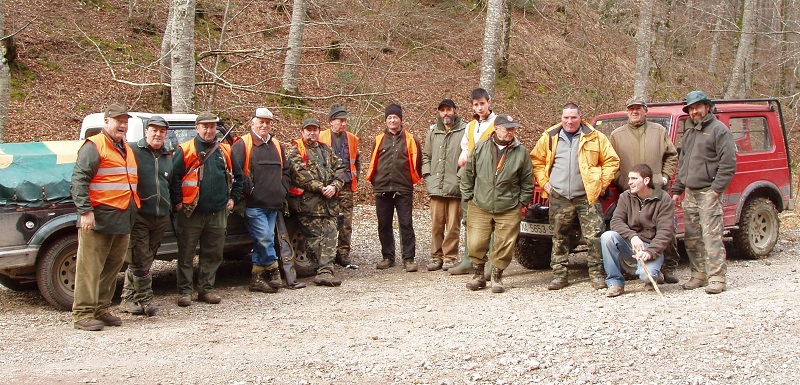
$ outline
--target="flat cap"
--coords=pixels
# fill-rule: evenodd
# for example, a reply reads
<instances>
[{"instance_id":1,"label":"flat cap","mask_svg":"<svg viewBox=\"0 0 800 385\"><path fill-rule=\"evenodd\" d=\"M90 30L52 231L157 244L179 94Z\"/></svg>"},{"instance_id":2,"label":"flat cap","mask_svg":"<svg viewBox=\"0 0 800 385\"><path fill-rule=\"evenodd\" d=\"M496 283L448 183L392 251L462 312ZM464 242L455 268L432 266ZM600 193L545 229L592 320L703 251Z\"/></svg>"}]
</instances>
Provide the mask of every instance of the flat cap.
<instances>
[{"instance_id":1,"label":"flat cap","mask_svg":"<svg viewBox=\"0 0 800 385\"><path fill-rule=\"evenodd\" d=\"M130 118L132 116L128 112L127 106L120 104L116 103L109 106L105 111L104 118L114 118L119 116L126 115Z\"/></svg>"},{"instance_id":2,"label":"flat cap","mask_svg":"<svg viewBox=\"0 0 800 385\"><path fill-rule=\"evenodd\" d=\"M266 119L274 120L274 116L272 112L268 109L265 107L258 107L255 112L255 117Z\"/></svg>"},{"instance_id":3,"label":"flat cap","mask_svg":"<svg viewBox=\"0 0 800 385\"><path fill-rule=\"evenodd\" d=\"M330 107L330 111L328 116L329 122L335 119L342 118L346 119L347 117L348 119L348 113L346 109L342 105L334 103Z\"/></svg>"},{"instance_id":4,"label":"flat cap","mask_svg":"<svg viewBox=\"0 0 800 385\"><path fill-rule=\"evenodd\" d=\"M158 126L169 128L169 125L166 120L162 117L158 115L153 115L148 119L147 126L153 125Z\"/></svg>"},{"instance_id":5,"label":"flat cap","mask_svg":"<svg viewBox=\"0 0 800 385\"><path fill-rule=\"evenodd\" d=\"M320 124L318 120L314 118L307 118L302 121L302 124L301 129L305 129L306 127L313 126L317 127L318 129L320 128Z\"/></svg>"},{"instance_id":6,"label":"flat cap","mask_svg":"<svg viewBox=\"0 0 800 385\"><path fill-rule=\"evenodd\" d=\"M195 121L196 124L207 123L216 123L218 119L217 116L210 112L201 112L197 117Z\"/></svg>"}]
</instances>

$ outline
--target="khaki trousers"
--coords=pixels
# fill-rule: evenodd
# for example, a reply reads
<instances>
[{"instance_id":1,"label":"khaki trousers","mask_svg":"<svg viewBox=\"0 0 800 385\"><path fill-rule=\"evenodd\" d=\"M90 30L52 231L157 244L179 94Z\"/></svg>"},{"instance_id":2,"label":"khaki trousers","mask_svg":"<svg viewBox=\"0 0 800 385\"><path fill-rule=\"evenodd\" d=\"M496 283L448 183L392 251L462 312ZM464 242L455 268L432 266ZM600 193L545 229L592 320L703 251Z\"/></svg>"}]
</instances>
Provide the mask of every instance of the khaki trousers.
<instances>
[{"instance_id":1,"label":"khaki trousers","mask_svg":"<svg viewBox=\"0 0 800 385\"><path fill-rule=\"evenodd\" d=\"M78 230L78 243L74 298L72 313L74 323L87 318L95 318L109 311L115 290L117 276L123 265L128 249L130 234L106 234L92 230L88 233Z\"/></svg>"},{"instance_id":2,"label":"khaki trousers","mask_svg":"<svg viewBox=\"0 0 800 385\"><path fill-rule=\"evenodd\" d=\"M493 266L500 269L505 269L510 265L518 236L521 219L521 208L517 207L502 213L493 214L482 210L473 203L469 202L467 219L468 249L469 257L474 265L486 263L486 254L489 249L490 241L494 236L494 243L491 250L490 261Z\"/></svg>"},{"instance_id":3,"label":"khaki trousers","mask_svg":"<svg viewBox=\"0 0 800 385\"><path fill-rule=\"evenodd\" d=\"M454 261L458 258L460 233L462 216L461 198L430 196L430 211L432 228L431 245L431 258L448 261Z\"/></svg>"}]
</instances>

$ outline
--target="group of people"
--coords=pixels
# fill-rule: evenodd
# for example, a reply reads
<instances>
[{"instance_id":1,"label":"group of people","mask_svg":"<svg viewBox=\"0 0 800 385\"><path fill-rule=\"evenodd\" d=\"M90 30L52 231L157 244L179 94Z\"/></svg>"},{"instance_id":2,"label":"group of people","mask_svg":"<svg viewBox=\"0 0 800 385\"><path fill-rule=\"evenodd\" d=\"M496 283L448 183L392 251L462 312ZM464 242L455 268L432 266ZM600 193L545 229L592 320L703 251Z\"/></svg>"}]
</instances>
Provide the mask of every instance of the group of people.
<instances>
[{"instance_id":1,"label":"group of people","mask_svg":"<svg viewBox=\"0 0 800 385\"><path fill-rule=\"evenodd\" d=\"M550 200L550 222L554 229L551 262L554 277L547 289L558 290L568 286L567 268L572 222L577 218L588 248L590 285L612 297L624 293L624 272L635 272L643 281L678 282L674 274L677 261L673 205L684 204L686 223L686 243L692 274L684 289L706 286L709 294L725 290L725 252L720 246L722 235L721 196L736 171L735 145L729 130L712 115L713 102L700 91L690 92L684 109L689 115L681 159L664 127L646 120L647 102L637 97L627 103L628 123L607 137L584 120L575 103L564 104L560 123L546 129L530 153L515 134L521 125L513 115L493 113L489 93L479 87L470 94L473 118L468 124L460 119L455 101L444 98L436 108L437 119L427 132L424 147L403 125L403 107L393 103L385 108L385 129L376 137L365 178L373 186L382 255L376 269L389 269L397 262L392 218L397 214L404 270L417 272L415 232L412 217L414 185L423 179L429 196L432 228L428 271L445 270L454 275L474 273L466 288L479 291L491 281L491 292L504 293L503 272L511 262L522 216L520 209L532 199L535 181ZM172 212L177 218L178 259L177 268L178 306L192 305L194 258L198 254L197 300L217 305L222 299L214 289L216 272L222 261L228 212L240 210L253 240L250 291L269 293L306 286L284 268L285 285L275 245L286 207L299 224L310 259L318 262L314 284L337 287L343 282L334 273L334 264L357 269L350 257L354 196L362 170L358 136L347 131L348 111L341 105L333 104L328 115L329 129L323 130L315 118L302 120L300 138L282 145L272 133L273 115L266 107L257 108L247 131L231 145L217 140L217 116L205 111L196 117L196 137L179 145L171 155L164 146L169 123L156 114L149 119L144 138L137 143L125 143L129 113L124 105L114 104L107 108L102 132L89 138L79 151L72 179L72 195L78 210L79 241L73 309L74 328L97 331L123 322L110 311L117 271L128 261L120 309L133 314L156 315L158 308L153 299L151 266ZM607 233L599 201L613 182L624 188ZM461 225L467 228L462 261L458 262ZM672 184L672 198L665 190L677 167L678 173Z\"/></svg>"}]
</instances>

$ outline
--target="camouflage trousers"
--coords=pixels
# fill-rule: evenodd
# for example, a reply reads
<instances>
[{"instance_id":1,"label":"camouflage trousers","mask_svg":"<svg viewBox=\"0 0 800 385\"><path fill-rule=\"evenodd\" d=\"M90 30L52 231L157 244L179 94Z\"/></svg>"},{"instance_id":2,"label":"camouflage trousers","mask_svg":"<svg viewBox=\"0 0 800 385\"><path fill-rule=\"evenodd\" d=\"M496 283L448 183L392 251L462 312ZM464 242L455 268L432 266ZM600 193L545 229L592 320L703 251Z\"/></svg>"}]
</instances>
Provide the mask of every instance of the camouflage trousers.
<instances>
[{"instance_id":1,"label":"camouflage trousers","mask_svg":"<svg viewBox=\"0 0 800 385\"><path fill-rule=\"evenodd\" d=\"M563 197L554 192L550 196L549 218L550 224L554 227L552 241L551 267L555 276L566 278L568 273L567 268L570 246L578 243L578 239L569 239L573 221L577 216L584 239L588 247L587 263L590 279L606 279L603 270L600 238L605 229L600 202L589 204L586 196L576 197L571 200Z\"/></svg>"},{"instance_id":2,"label":"camouflage trousers","mask_svg":"<svg viewBox=\"0 0 800 385\"><path fill-rule=\"evenodd\" d=\"M164 233L169 225L170 219L169 215L160 217L138 214L132 228L128 254L125 261L129 263L126 271L122 294L122 298L131 302L145 304L153 301L152 278L150 271L156 253L159 247Z\"/></svg>"},{"instance_id":3,"label":"camouflage trousers","mask_svg":"<svg viewBox=\"0 0 800 385\"><path fill-rule=\"evenodd\" d=\"M336 256L338 257L349 258L351 250L352 224L353 211L354 207L354 194L348 184L338 195L340 212L338 222L337 220L338 236L336 251Z\"/></svg>"},{"instance_id":4,"label":"camouflage trousers","mask_svg":"<svg viewBox=\"0 0 800 385\"><path fill-rule=\"evenodd\" d=\"M726 254L723 243L723 215L721 199L715 192L709 189L692 189L686 188L685 197L682 203L684 211L685 235L684 241L689 259L692 277L710 281L725 282L726 268Z\"/></svg>"},{"instance_id":5,"label":"camouflage trousers","mask_svg":"<svg viewBox=\"0 0 800 385\"><path fill-rule=\"evenodd\" d=\"M317 275L323 272L333 273L333 263L336 251L337 233L337 225L335 217L325 216L320 217L300 215L298 219L300 223L300 229L305 239L305 250L309 259L318 261Z\"/></svg>"}]
</instances>

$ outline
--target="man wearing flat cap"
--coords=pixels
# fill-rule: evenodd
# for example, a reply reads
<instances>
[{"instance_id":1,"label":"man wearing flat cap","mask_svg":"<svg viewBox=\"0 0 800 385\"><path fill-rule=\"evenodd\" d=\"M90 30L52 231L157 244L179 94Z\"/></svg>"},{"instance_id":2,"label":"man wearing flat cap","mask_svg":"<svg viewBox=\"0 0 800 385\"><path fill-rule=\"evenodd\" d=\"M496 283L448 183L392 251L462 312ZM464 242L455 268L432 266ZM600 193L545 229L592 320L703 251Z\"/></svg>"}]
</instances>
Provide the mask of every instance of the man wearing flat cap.
<instances>
[{"instance_id":1,"label":"man wearing flat cap","mask_svg":"<svg viewBox=\"0 0 800 385\"><path fill-rule=\"evenodd\" d=\"M395 240L392 222L396 210L398 219L402 248L402 258L406 272L416 272L418 267L415 261L416 239L414 231L412 214L414 185L421 180L422 152L418 140L402 126L403 116L402 106L390 103L385 110L385 119L386 129L375 138L375 145L372 152L369 170L365 179L372 183L375 196L379 238L381 245L381 261L376 264L376 269L387 269L395 265Z\"/></svg>"},{"instance_id":2,"label":"man wearing flat cap","mask_svg":"<svg viewBox=\"0 0 800 385\"><path fill-rule=\"evenodd\" d=\"M336 251L337 229L336 219L339 214L338 192L345 188L344 177L345 166L328 145L319 142L320 124L315 118L307 118L302 122L300 139L296 139L292 142L293 146L289 151L291 166L292 185L289 191L290 199L290 209L300 222L300 229L305 239L305 249L311 260L318 261L318 266L314 282L318 286L338 287L343 282L334 275L333 265Z\"/></svg>"},{"instance_id":3,"label":"man wearing flat cap","mask_svg":"<svg viewBox=\"0 0 800 385\"><path fill-rule=\"evenodd\" d=\"M178 290L180 295L177 304L184 307L191 305L193 286L193 263L196 248L199 241L198 292L198 300L211 304L218 304L222 299L214 290L216 272L222 261L228 213L240 199L243 187L243 177L240 165L235 161L229 144L218 142L216 138L218 117L209 112L201 112L196 119L196 137L179 145L174 154L173 165L174 175L170 191L171 199L178 218L177 236L178 246L178 256L176 273Z\"/></svg>"},{"instance_id":4,"label":"man wearing flat cap","mask_svg":"<svg viewBox=\"0 0 800 385\"><path fill-rule=\"evenodd\" d=\"M655 122L647 121L647 103L643 97L633 97L628 100L626 107L628 119L627 124L617 128L610 134L609 140L620 160L620 166L615 180L616 186L623 191L629 189L629 180L628 176L632 166L639 164L644 164L648 165L653 174L651 180L653 184L659 186L659 190L666 189L670 178L674 175L677 164L678 154L666 128ZM663 253L665 258L661 271L666 283L678 283L679 279L675 275L679 259L675 237Z\"/></svg>"},{"instance_id":5,"label":"man wearing flat cap","mask_svg":"<svg viewBox=\"0 0 800 385\"><path fill-rule=\"evenodd\" d=\"M290 175L290 165L279 142L271 132L274 116L266 107L258 107L250 123L250 131L238 138L232 147L233 156L243 171L244 177L243 199L245 200L245 217L248 230L253 240L251 279L249 286L250 291L269 293L276 293L282 286L278 257L275 248L275 229L278 215L282 215L283 204L289 187ZM266 274L268 281L263 278Z\"/></svg>"},{"instance_id":6,"label":"man wearing flat cap","mask_svg":"<svg viewBox=\"0 0 800 385\"><path fill-rule=\"evenodd\" d=\"M122 268L129 244L130 234L140 202L138 192L138 166L132 149L125 141L130 116L126 107L119 104L113 104L107 108L104 117L104 126L101 132L88 138L78 152L71 182L71 194L79 215L77 223L78 231L77 263L75 273L74 301L72 311L73 325L76 329L92 331L102 330L106 326L118 326L122 324L121 318L110 313L111 302L115 291L117 274Z\"/></svg>"},{"instance_id":7,"label":"man wearing flat cap","mask_svg":"<svg viewBox=\"0 0 800 385\"><path fill-rule=\"evenodd\" d=\"M437 122L430 127L425 140L422 159L422 175L430 200L430 211L432 228L431 243L431 258L426 270L433 271L441 269L446 271L454 266L459 253L459 243L462 215L458 170L458 161L461 151L460 143L465 133L466 124L458 117L455 103L450 99L443 99L437 107Z\"/></svg>"},{"instance_id":8,"label":"man wearing flat cap","mask_svg":"<svg viewBox=\"0 0 800 385\"><path fill-rule=\"evenodd\" d=\"M120 310L133 314L152 316L156 314L158 308L154 301L151 268L157 251L170 220L171 203L169 189L173 174L173 157L165 147L165 142L169 125L161 116L153 115L148 120L144 138L135 143L130 143L138 165L138 191L141 202L131 233L130 247L127 257L128 267L125 274Z\"/></svg>"},{"instance_id":9,"label":"man wearing flat cap","mask_svg":"<svg viewBox=\"0 0 800 385\"><path fill-rule=\"evenodd\" d=\"M354 195L357 190L357 183L361 170L361 165L358 136L347 131L348 113L344 106L335 103L330 106L328 117L330 129L321 132L319 136L319 142L331 147L333 151L342 161L345 166L344 176L345 188L338 192L338 196L340 212L337 223L338 233L335 262L341 266L355 269L359 267L352 263L350 256L351 248L352 226L353 209L355 200Z\"/></svg>"},{"instance_id":10,"label":"man wearing flat cap","mask_svg":"<svg viewBox=\"0 0 800 385\"><path fill-rule=\"evenodd\" d=\"M676 206L681 204L684 209L685 234L684 241L690 262L691 274L690 280L683 285L683 289L690 290L705 286L707 294L718 294L726 289L726 253L722 243L723 229L722 195L729 185L736 171L736 146L732 135L728 127L717 119L713 112L714 103L702 91L696 90L688 93L683 111L689 115L685 127L677 177L672 187L672 200Z\"/></svg>"},{"instance_id":11,"label":"man wearing flat cap","mask_svg":"<svg viewBox=\"0 0 800 385\"><path fill-rule=\"evenodd\" d=\"M486 279L483 273L492 236L493 244L490 256L493 268L491 276L492 293L501 293L505 291L501 275L511 262L519 231L521 219L521 207L529 202L533 194L533 184L532 167L526 147L516 138L515 133L520 125L512 115L500 114L494 120L494 131L488 139L477 143L470 155L460 182L461 195L468 203L467 215L468 255L474 266L473 279L466 284L467 289L475 291L486 287Z\"/></svg>"}]
</instances>

